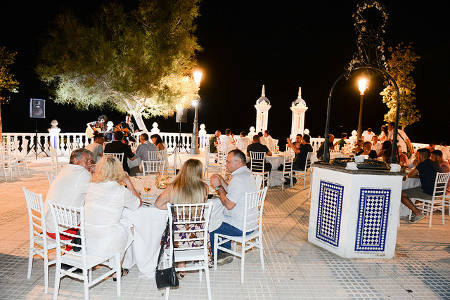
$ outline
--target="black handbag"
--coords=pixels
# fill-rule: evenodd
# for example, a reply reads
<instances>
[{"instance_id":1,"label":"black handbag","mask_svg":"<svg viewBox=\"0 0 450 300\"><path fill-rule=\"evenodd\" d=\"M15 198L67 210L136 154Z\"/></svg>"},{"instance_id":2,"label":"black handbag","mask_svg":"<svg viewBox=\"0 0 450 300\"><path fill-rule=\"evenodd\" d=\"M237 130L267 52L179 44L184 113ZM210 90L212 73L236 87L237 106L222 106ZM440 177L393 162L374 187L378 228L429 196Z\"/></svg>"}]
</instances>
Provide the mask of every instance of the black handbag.
<instances>
[{"instance_id":1,"label":"black handbag","mask_svg":"<svg viewBox=\"0 0 450 300\"><path fill-rule=\"evenodd\" d=\"M172 265L171 267L163 269L159 269L160 260L162 255L164 251L164 247L169 237L169 220L168 220L164 235L165 238L161 244L161 246L156 269L155 274L156 284L158 289L169 287L179 287L179 281L176 272L175 267ZM172 262L174 257L172 252Z\"/></svg>"}]
</instances>

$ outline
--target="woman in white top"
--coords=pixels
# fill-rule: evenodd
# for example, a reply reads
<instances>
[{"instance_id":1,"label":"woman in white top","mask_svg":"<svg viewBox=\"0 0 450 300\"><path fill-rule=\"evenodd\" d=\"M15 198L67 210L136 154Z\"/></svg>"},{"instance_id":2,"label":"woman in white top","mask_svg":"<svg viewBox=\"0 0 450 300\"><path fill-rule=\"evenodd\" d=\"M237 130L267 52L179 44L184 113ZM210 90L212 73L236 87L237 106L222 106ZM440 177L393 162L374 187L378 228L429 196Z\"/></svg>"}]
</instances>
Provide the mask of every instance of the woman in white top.
<instances>
[{"instance_id":1,"label":"woman in white top","mask_svg":"<svg viewBox=\"0 0 450 300\"><path fill-rule=\"evenodd\" d=\"M128 175L123 169L122 164L116 157L110 156L103 156L99 161L96 166L92 181L88 189L85 202L85 217L87 254L102 257L107 257L118 252L123 257L125 251L132 241L131 225L121 219L123 208L134 210L138 209L143 202L132 184ZM122 270L123 276L125 272L129 270ZM126 187L120 184L126 184Z\"/></svg>"}]
</instances>

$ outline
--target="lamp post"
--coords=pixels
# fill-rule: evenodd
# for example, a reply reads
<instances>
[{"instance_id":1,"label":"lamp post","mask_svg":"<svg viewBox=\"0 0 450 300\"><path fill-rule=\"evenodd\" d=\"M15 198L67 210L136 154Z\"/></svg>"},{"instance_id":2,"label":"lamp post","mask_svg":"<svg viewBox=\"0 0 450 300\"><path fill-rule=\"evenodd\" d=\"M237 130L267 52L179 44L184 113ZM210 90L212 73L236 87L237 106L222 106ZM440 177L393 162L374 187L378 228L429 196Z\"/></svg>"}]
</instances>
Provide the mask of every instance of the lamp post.
<instances>
[{"instance_id":1,"label":"lamp post","mask_svg":"<svg viewBox=\"0 0 450 300\"><path fill-rule=\"evenodd\" d=\"M360 93L360 107L358 124L357 135L357 140L359 140L361 139L362 131L362 120L363 104L363 100L364 94L366 90L368 87L368 79L366 78L360 78L358 81L358 86Z\"/></svg>"},{"instance_id":2,"label":"lamp post","mask_svg":"<svg viewBox=\"0 0 450 300\"><path fill-rule=\"evenodd\" d=\"M191 154L200 154L199 145L198 122L198 108L200 97L198 95L198 99L194 99L191 104L195 109L195 113L193 127L193 133L191 147ZM193 72L193 74L194 80L198 88L199 88L202 77L202 73L199 69Z\"/></svg>"}]
</instances>

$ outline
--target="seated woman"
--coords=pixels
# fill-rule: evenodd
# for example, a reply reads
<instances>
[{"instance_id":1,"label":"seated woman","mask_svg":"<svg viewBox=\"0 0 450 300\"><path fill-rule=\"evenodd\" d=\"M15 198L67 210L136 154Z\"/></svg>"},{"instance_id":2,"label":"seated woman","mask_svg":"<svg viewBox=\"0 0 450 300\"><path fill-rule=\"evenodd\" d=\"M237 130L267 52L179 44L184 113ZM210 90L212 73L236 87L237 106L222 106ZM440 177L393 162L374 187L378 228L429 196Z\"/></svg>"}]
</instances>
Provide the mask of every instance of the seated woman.
<instances>
[{"instance_id":1,"label":"seated woman","mask_svg":"<svg viewBox=\"0 0 450 300\"><path fill-rule=\"evenodd\" d=\"M163 210L167 209L167 203L178 204L186 204L203 203L207 201L208 191L208 186L202 179L203 170L202 163L196 159L188 159L183 165L178 174L170 185L160 195L155 202L156 207ZM178 248L198 246L201 241L187 241L185 242L179 242L174 244L174 247ZM209 263L212 267L212 256L210 243L208 238L209 258ZM180 238L179 234L175 234L174 239ZM178 267L182 267L185 263L180 263ZM184 277L184 273L180 273L180 277Z\"/></svg>"},{"instance_id":2,"label":"seated woman","mask_svg":"<svg viewBox=\"0 0 450 300\"><path fill-rule=\"evenodd\" d=\"M164 144L162 139L159 134L153 134L152 136L151 134L151 139L153 143L157 146L158 150L164 150L166 148Z\"/></svg>"},{"instance_id":3,"label":"seated woman","mask_svg":"<svg viewBox=\"0 0 450 300\"><path fill-rule=\"evenodd\" d=\"M385 141L382 143L382 147L380 153L378 157L382 159L381 160L387 163L391 163L392 144L390 141Z\"/></svg>"},{"instance_id":4,"label":"seated woman","mask_svg":"<svg viewBox=\"0 0 450 300\"><path fill-rule=\"evenodd\" d=\"M87 192L85 202L86 245L87 254L102 257L107 257L119 252L122 260L125 252L132 240L131 224L127 224L121 220L122 212L125 207L132 210L138 209L143 202L132 184L128 175L122 168L122 164L116 157L110 156L103 156L96 165L95 172ZM129 270L123 269L122 276L127 274Z\"/></svg>"}]
</instances>

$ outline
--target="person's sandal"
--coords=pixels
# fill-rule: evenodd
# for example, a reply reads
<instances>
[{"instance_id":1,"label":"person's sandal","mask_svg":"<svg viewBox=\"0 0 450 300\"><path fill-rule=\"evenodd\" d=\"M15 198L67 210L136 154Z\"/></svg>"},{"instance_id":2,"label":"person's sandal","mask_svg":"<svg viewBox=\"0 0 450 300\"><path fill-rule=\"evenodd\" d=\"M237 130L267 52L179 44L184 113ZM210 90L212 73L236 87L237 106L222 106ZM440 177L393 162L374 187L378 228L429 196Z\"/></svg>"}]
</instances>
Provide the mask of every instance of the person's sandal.
<instances>
[{"instance_id":1,"label":"person's sandal","mask_svg":"<svg viewBox=\"0 0 450 300\"><path fill-rule=\"evenodd\" d=\"M129 270L127 269L122 268L121 271L121 277L122 277L126 276L129 272ZM117 281L117 278L115 277L113 277L113 281Z\"/></svg>"}]
</instances>

